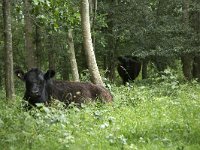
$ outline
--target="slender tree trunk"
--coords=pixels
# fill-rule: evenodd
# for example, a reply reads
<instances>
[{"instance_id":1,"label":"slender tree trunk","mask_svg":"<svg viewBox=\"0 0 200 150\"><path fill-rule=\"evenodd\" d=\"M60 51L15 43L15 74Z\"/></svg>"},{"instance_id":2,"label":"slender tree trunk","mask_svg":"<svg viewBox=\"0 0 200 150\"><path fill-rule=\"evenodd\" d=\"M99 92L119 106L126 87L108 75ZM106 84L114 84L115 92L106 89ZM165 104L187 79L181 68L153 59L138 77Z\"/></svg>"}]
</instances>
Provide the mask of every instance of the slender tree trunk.
<instances>
[{"instance_id":1,"label":"slender tree trunk","mask_svg":"<svg viewBox=\"0 0 200 150\"><path fill-rule=\"evenodd\" d=\"M118 56L117 50L118 48L118 39L115 38L113 32L113 12L112 10L108 12L108 28L106 32L108 32L109 33L107 37L108 46L107 49L108 49L107 52L107 66L106 77L112 82L114 82L116 76L115 71L116 65L115 61L117 55ZM117 7L118 3L118 0L112 0L108 2L110 6L109 7L111 8L116 5Z\"/></svg>"},{"instance_id":2,"label":"slender tree trunk","mask_svg":"<svg viewBox=\"0 0 200 150\"><path fill-rule=\"evenodd\" d=\"M48 51L48 55L49 69L55 70L56 68L55 59L54 46L55 48L54 43L52 36L50 35L48 35L47 41L48 39L47 43Z\"/></svg>"},{"instance_id":3,"label":"slender tree trunk","mask_svg":"<svg viewBox=\"0 0 200 150\"><path fill-rule=\"evenodd\" d=\"M36 67L35 52L33 41L33 31L32 27L31 12L30 14L31 10L31 1L29 0L24 0L24 14L25 30L25 44L26 58L27 66L29 69L35 67Z\"/></svg>"},{"instance_id":4,"label":"slender tree trunk","mask_svg":"<svg viewBox=\"0 0 200 150\"><path fill-rule=\"evenodd\" d=\"M68 52L71 66L72 75L73 81L80 81L79 76L77 64L75 56L74 44L73 39L73 30L71 29L69 29L68 32L67 40L69 48Z\"/></svg>"},{"instance_id":5,"label":"slender tree trunk","mask_svg":"<svg viewBox=\"0 0 200 150\"><path fill-rule=\"evenodd\" d=\"M107 32L109 33L107 39L108 45L107 50L108 48L107 61L108 59L107 66L108 70L107 68L106 78L107 76L112 83L115 79L115 71L116 65L115 61L117 54L117 50L118 42L117 38L116 40L113 34L113 19L112 21L113 16L113 12L111 11L109 11L108 15L108 19L109 19ZM118 5L118 1L111 1L110 3L110 7L113 7L113 5Z\"/></svg>"},{"instance_id":6,"label":"slender tree trunk","mask_svg":"<svg viewBox=\"0 0 200 150\"><path fill-rule=\"evenodd\" d=\"M189 8L190 0L183 0L183 19L185 27L186 28L188 28L189 24Z\"/></svg>"},{"instance_id":7,"label":"slender tree trunk","mask_svg":"<svg viewBox=\"0 0 200 150\"><path fill-rule=\"evenodd\" d=\"M108 55L108 75L107 75L110 81L113 82L114 82L115 78L115 70L116 66L115 61L115 55L114 50L111 50Z\"/></svg>"},{"instance_id":8,"label":"slender tree trunk","mask_svg":"<svg viewBox=\"0 0 200 150\"><path fill-rule=\"evenodd\" d=\"M199 42L200 38L200 11L198 10L196 10L192 12L191 18L190 22L191 20L191 25L195 31L196 33L196 37L199 39L197 39ZM196 78L200 83L200 53L196 53L194 58L193 69L193 77Z\"/></svg>"},{"instance_id":9,"label":"slender tree trunk","mask_svg":"<svg viewBox=\"0 0 200 150\"><path fill-rule=\"evenodd\" d=\"M89 4L89 13L91 17L93 14L93 8L94 4L93 6L93 0L88 0ZM92 23L92 18L91 20L91 25Z\"/></svg>"},{"instance_id":10,"label":"slender tree trunk","mask_svg":"<svg viewBox=\"0 0 200 150\"><path fill-rule=\"evenodd\" d=\"M108 67L107 65L108 61L107 54L104 54L103 59L103 69L107 71ZM106 71L106 73L107 73L107 72ZM107 77L107 76L106 75L106 77Z\"/></svg>"},{"instance_id":11,"label":"slender tree trunk","mask_svg":"<svg viewBox=\"0 0 200 150\"><path fill-rule=\"evenodd\" d=\"M55 58L53 53L52 50L49 50L48 55L49 69L55 70L56 68L55 62Z\"/></svg>"},{"instance_id":12,"label":"slender tree trunk","mask_svg":"<svg viewBox=\"0 0 200 150\"><path fill-rule=\"evenodd\" d=\"M91 30L93 34L92 34L93 48L95 52L96 39L95 36L95 26L96 20L97 6L97 0L89 0L90 16L92 16L90 21L92 26L91 25Z\"/></svg>"},{"instance_id":13,"label":"slender tree trunk","mask_svg":"<svg viewBox=\"0 0 200 150\"><path fill-rule=\"evenodd\" d=\"M88 69L86 57L82 57L85 56L84 44L83 43L79 43L81 44L76 48L79 49L80 49L80 53L79 56L77 55L79 62L78 68L79 74L82 74L84 70Z\"/></svg>"},{"instance_id":14,"label":"slender tree trunk","mask_svg":"<svg viewBox=\"0 0 200 150\"><path fill-rule=\"evenodd\" d=\"M40 32L41 34L40 27L37 25L35 25L35 39L36 53L36 58L37 62L36 63L38 68L41 68L41 52L42 46L41 40L41 36Z\"/></svg>"},{"instance_id":15,"label":"slender tree trunk","mask_svg":"<svg viewBox=\"0 0 200 150\"><path fill-rule=\"evenodd\" d=\"M182 58L181 56L182 63L182 67L184 76L185 76L186 80L190 80L194 77L192 76L193 64L193 58L192 54L191 54L185 53L187 54L183 54ZM185 29L187 32L187 28L189 27L189 0L184 0L183 3L183 20Z\"/></svg>"},{"instance_id":16,"label":"slender tree trunk","mask_svg":"<svg viewBox=\"0 0 200 150\"><path fill-rule=\"evenodd\" d=\"M194 57L193 70L193 77L198 79L199 82L200 80L200 56L196 56Z\"/></svg>"},{"instance_id":17,"label":"slender tree trunk","mask_svg":"<svg viewBox=\"0 0 200 150\"><path fill-rule=\"evenodd\" d=\"M4 78L3 74L4 68L4 63L2 61L0 64L0 88L4 85L2 84L3 82L3 78ZM0 59L3 60L3 56L0 56ZM2 30L2 32L3 32L3 31Z\"/></svg>"},{"instance_id":18,"label":"slender tree trunk","mask_svg":"<svg viewBox=\"0 0 200 150\"><path fill-rule=\"evenodd\" d=\"M193 72L193 56L190 54L184 54L181 58L182 64L182 68L184 76L186 80L191 80L193 77L192 70Z\"/></svg>"},{"instance_id":19,"label":"slender tree trunk","mask_svg":"<svg viewBox=\"0 0 200 150\"><path fill-rule=\"evenodd\" d=\"M3 0L3 8L2 6L3 11L4 27L4 39L5 57L5 80L6 98L9 99L14 99L14 87L13 70L13 58L12 43L12 39L11 22L11 15L10 10L11 12L10 0Z\"/></svg>"},{"instance_id":20,"label":"slender tree trunk","mask_svg":"<svg viewBox=\"0 0 200 150\"><path fill-rule=\"evenodd\" d=\"M63 56L62 59L63 61L61 63L62 69L61 73L62 75L62 79L65 80L70 80L70 75L69 77L70 68L69 70L70 67L68 63L66 63L66 60L69 59L65 56ZM63 50L64 50L64 49L63 48Z\"/></svg>"},{"instance_id":21,"label":"slender tree trunk","mask_svg":"<svg viewBox=\"0 0 200 150\"><path fill-rule=\"evenodd\" d=\"M200 81L200 54L198 53L196 57L195 55L194 62L194 66L193 70L195 70L195 74L194 77L198 79L199 83ZM196 24L196 29L197 35L198 35L200 34L200 11L198 11L197 14L197 16L195 20ZM198 42L200 40L199 37L200 37L199 35L198 38Z\"/></svg>"},{"instance_id":22,"label":"slender tree trunk","mask_svg":"<svg viewBox=\"0 0 200 150\"><path fill-rule=\"evenodd\" d=\"M107 62L108 66L108 72L107 76L111 82L114 82L116 76L115 71L116 66L115 59L118 54L117 53L118 39L117 41L114 37L110 37L110 41L108 46L109 50L108 55L108 64ZM112 26L111 29L110 33L112 34Z\"/></svg>"},{"instance_id":23,"label":"slender tree trunk","mask_svg":"<svg viewBox=\"0 0 200 150\"><path fill-rule=\"evenodd\" d=\"M104 84L101 78L96 61L96 60L93 48L91 36L90 26L89 9L89 5L88 0L82 0L81 3L81 18L82 28L84 44L85 52L87 60L89 71L91 75L92 79L92 82L96 84L103 85L105 85Z\"/></svg>"},{"instance_id":24,"label":"slender tree trunk","mask_svg":"<svg viewBox=\"0 0 200 150\"><path fill-rule=\"evenodd\" d=\"M148 61L146 57L146 59L144 58L142 65L142 79L144 79L148 78L147 73Z\"/></svg>"}]
</instances>

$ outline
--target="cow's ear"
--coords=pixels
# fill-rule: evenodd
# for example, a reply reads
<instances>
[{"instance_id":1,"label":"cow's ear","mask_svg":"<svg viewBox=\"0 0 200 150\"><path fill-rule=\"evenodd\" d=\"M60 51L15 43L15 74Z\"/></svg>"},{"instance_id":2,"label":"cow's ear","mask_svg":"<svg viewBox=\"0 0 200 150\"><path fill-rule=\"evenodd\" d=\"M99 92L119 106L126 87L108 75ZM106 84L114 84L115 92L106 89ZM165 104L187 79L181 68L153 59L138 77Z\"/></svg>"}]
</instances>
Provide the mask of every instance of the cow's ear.
<instances>
[{"instance_id":1,"label":"cow's ear","mask_svg":"<svg viewBox=\"0 0 200 150\"><path fill-rule=\"evenodd\" d=\"M122 62L123 61L123 57L122 56L118 56L120 57L117 57L118 61Z\"/></svg>"},{"instance_id":2,"label":"cow's ear","mask_svg":"<svg viewBox=\"0 0 200 150\"><path fill-rule=\"evenodd\" d=\"M49 70L45 73L44 78L46 80L47 80L54 77L55 75L55 71L53 70Z\"/></svg>"},{"instance_id":3,"label":"cow's ear","mask_svg":"<svg viewBox=\"0 0 200 150\"><path fill-rule=\"evenodd\" d=\"M20 79L23 81L24 81L24 77L25 73L20 69L18 69L14 71L15 75Z\"/></svg>"}]
</instances>

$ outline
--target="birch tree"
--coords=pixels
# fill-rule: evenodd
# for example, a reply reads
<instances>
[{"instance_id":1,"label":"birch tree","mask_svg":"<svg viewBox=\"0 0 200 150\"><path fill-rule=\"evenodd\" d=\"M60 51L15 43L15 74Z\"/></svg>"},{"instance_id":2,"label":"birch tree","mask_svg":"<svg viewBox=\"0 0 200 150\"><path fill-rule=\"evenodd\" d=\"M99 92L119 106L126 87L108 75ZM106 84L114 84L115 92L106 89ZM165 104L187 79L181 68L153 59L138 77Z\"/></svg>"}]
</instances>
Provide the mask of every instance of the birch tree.
<instances>
[{"instance_id":1,"label":"birch tree","mask_svg":"<svg viewBox=\"0 0 200 150\"><path fill-rule=\"evenodd\" d=\"M73 81L80 81L79 78L79 76L77 64L75 56L74 44L73 39L73 31L74 30L70 29L69 28L68 33L67 39L69 48L68 52L71 66L72 74Z\"/></svg>"},{"instance_id":2,"label":"birch tree","mask_svg":"<svg viewBox=\"0 0 200 150\"><path fill-rule=\"evenodd\" d=\"M95 84L104 85L104 84L101 78L96 61L95 53L94 53L92 41L91 34L90 22L89 9L89 4L88 0L82 0L81 3L81 18L82 30L83 40L85 52L86 57L89 70L90 73L92 78L92 82Z\"/></svg>"}]
</instances>

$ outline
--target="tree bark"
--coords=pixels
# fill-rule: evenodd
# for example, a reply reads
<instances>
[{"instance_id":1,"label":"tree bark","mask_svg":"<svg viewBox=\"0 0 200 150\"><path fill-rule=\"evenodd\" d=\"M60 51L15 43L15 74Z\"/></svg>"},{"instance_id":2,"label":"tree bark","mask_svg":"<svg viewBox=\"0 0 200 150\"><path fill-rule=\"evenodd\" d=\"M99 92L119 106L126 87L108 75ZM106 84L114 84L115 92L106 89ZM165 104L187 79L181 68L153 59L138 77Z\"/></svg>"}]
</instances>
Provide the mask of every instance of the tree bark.
<instances>
[{"instance_id":1,"label":"tree bark","mask_svg":"<svg viewBox=\"0 0 200 150\"><path fill-rule=\"evenodd\" d=\"M5 80L6 98L9 99L14 99L14 93L15 95L14 88L13 70L13 56L12 43L12 39L11 22L11 12L10 0L3 0L3 8L2 6L3 11L4 29L4 39L5 57Z\"/></svg>"},{"instance_id":2,"label":"tree bark","mask_svg":"<svg viewBox=\"0 0 200 150\"><path fill-rule=\"evenodd\" d=\"M91 30L93 34L92 36L93 46L94 52L95 50L96 41L95 34L95 26L96 20L97 6L97 0L89 0L90 16L92 16L90 22L92 26L91 25Z\"/></svg>"},{"instance_id":3,"label":"tree bark","mask_svg":"<svg viewBox=\"0 0 200 150\"><path fill-rule=\"evenodd\" d=\"M107 75L106 75L112 83L114 82L115 78L115 70L116 66L115 59L115 50L113 46L115 44L111 43L109 45L110 49L111 48L108 54L108 63L107 61L108 64Z\"/></svg>"},{"instance_id":4,"label":"tree bark","mask_svg":"<svg viewBox=\"0 0 200 150\"><path fill-rule=\"evenodd\" d=\"M181 57L182 64L182 68L185 79L190 81L193 77L192 70L193 72L193 56L189 54L186 54Z\"/></svg>"},{"instance_id":5,"label":"tree bark","mask_svg":"<svg viewBox=\"0 0 200 150\"><path fill-rule=\"evenodd\" d=\"M31 1L29 0L24 0L24 15L25 31L25 43L26 59L28 69L35 67L36 67L35 52L35 50L33 42L33 31L32 27L31 12L30 14L31 10Z\"/></svg>"},{"instance_id":6,"label":"tree bark","mask_svg":"<svg viewBox=\"0 0 200 150\"><path fill-rule=\"evenodd\" d=\"M146 58L144 58L142 64L142 79L147 79L148 78L147 71L148 63L148 59Z\"/></svg>"},{"instance_id":7,"label":"tree bark","mask_svg":"<svg viewBox=\"0 0 200 150\"><path fill-rule=\"evenodd\" d=\"M68 52L71 66L72 75L73 81L78 81L76 82L80 81L79 76L77 64L75 56L74 44L73 39L73 30L71 29L69 29L68 32L67 40L69 48Z\"/></svg>"},{"instance_id":8,"label":"tree bark","mask_svg":"<svg viewBox=\"0 0 200 150\"><path fill-rule=\"evenodd\" d=\"M84 44L85 52L87 60L89 71L91 75L92 79L92 82L96 84L103 85L105 85L104 84L101 78L96 61L95 54L93 48L91 36L90 26L89 9L89 4L88 0L82 0L81 3L81 17L82 31Z\"/></svg>"},{"instance_id":9,"label":"tree bark","mask_svg":"<svg viewBox=\"0 0 200 150\"><path fill-rule=\"evenodd\" d=\"M107 64L107 68L106 77L112 82L114 82L116 74L115 76L115 72L116 64L115 62L116 62L115 60L117 55L118 39L115 38L113 32L113 13L114 12L110 11L108 13L108 19L109 19L107 32L109 33L107 37L108 47L107 46L108 51L107 54L108 52L107 60L108 60ZM113 7L113 5L118 5L117 1L111 1L110 3L110 7Z\"/></svg>"},{"instance_id":10,"label":"tree bark","mask_svg":"<svg viewBox=\"0 0 200 150\"><path fill-rule=\"evenodd\" d=\"M110 23L108 23L109 29L108 28L108 33L110 33L110 34L108 37L108 44L109 42L108 47L108 77L111 82L115 82L114 81L116 77L115 70L116 66L116 62L115 60L118 55L118 46L119 40L112 36L110 36L111 35L113 35L113 21L110 21ZM110 14L110 17L112 17L112 14Z\"/></svg>"},{"instance_id":11,"label":"tree bark","mask_svg":"<svg viewBox=\"0 0 200 150\"><path fill-rule=\"evenodd\" d=\"M93 0L88 0L89 4L89 14L92 15L93 13L93 9L94 5L93 4ZM91 25L92 23L92 18L91 20Z\"/></svg>"},{"instance_id":12,"label":"tree bark","mask_svg":"<svg viewBox=\"0 0 200 150\"><path fill-rule=\"evenodd\" d=\"M192 74L193 62L193 58L192 54L188 53L184 54L183 54L181 58L182 63L183 75L184 75L186 80L191 80L193 78ZM185 31L187 31L187 29L189 26L189 0L184 0L183 3L183 23Z\"/></svg>"},{"instance_id":13,"label":"tree bark","mask_svg":"<svg viewBox=\"0 0 200 150\"><path fill-rule=\"evenodd\" d=\"M192 73L193 67L193 58L192 54L188 53L184 53L186 54L183 54L181 58L182 64L183 73L185 77L186 80L191 80L193 77ZM189 0L184 0L183 3L183 21L185 30L187 31L187 29L189 26Z\"/></svg>"},{"instance_id":14,"label":"tree bark","mask_svg":"<svg viewBox=\"0 0 200 150\"><path fill-rule=\"evenodd\" d=\"M36 60L37 62L36 63L38 68L41 68L41 52L42 48L41 35L41 30L39 26L37 25L35 25L35 40L36 52L35 50L36 54Z\"/></svg>"},{"instance_id":15,"label":"tree bark","mask_svg":"<svg viewBox=\"0 0 200 150\"><path fill-rule=\"evenodd\" d=\"M193 77L197 79L199 82L200 80L200 56L196 56L194 57L193 70Z\"/></svg>"},{"instance_id":16,"label":"tree bark","mask_svg":"<svg viewBox=\"0 0 200 150\"><path fill-rule=\"evenodd\" d=\"M200 11L198 10L192 10L190 18L191 24L190 24L191 26L194 30L196 34L197 40L198 42L200 39L200 35L199 37L200 33ZM197 79L200 83L200 53L196 53L194 58L193 69L193 77Z\"/></svg>"},{"instance_id":17,"label":"tree bark","mask_svg":"<svg viewBox=\"0 0 200 150\"><path fill-rule=\"evenodd\" d=\"M48 57L49 69L55 70L56 68L55 56L54 48L54 46L55 48L53 39L52 35L48 35L47 40L48 55Z\"/></svg>"},{"instance_id":18,"label":"tree bark","mask_svg":"<svg viewBox=\"0 0 200 150\"><path fill-rule=\"evenodd\" d=\"M68 63L66 63L67 58L68 59L65 55L64 57L63 55L61 64L62 68L61 71L62 79L65 80L70 80L70 78L69 74L70 70L69 67L70 67Z\"/></svg>"}]
</instances>

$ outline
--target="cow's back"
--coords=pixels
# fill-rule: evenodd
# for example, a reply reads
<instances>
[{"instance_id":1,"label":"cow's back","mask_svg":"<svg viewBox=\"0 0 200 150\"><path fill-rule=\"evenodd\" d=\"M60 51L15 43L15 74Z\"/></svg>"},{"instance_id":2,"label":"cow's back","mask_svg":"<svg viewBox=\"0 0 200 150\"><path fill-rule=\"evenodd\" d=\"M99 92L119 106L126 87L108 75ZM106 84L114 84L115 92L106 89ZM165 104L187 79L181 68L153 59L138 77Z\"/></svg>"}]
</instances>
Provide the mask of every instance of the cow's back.
<instances>
[{"instance_id":1,"label":"cow's back","mask_svg":"<svg viewBox=\"0 0 200 150\"><path fill-rule=\"evenodd\" d=\"M64 102L68 104L69 103L73 102L78 103L83 103L89 101L94 101L98 99L99 99L104 102L111 102L113 98L112 97L111 93L105 88L101 86L86 82L71 82L67 81L55 80L54 82L53 80L52 93L53 98L57 99Z\"/></svg>"}]
</instances>

